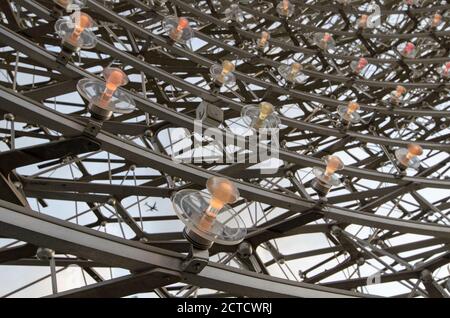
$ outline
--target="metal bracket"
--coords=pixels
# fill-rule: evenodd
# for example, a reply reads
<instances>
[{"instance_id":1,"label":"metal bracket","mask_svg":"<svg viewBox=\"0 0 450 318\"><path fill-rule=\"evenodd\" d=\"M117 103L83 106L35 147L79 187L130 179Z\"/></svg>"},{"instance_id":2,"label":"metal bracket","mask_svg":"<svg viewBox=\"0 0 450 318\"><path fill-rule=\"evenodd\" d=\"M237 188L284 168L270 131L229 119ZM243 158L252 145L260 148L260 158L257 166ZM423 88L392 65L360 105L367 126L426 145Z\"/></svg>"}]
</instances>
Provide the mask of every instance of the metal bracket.
<instances>
[{"instance_id":1,"label":"metal bracket","mask_svg":"<svg viewBox=\"0 0 450 318\"><path fill-rule=\"evenodd\" d=\"M224 118L223 110L220 108L212 104L202 101L199 105L196 110L196 118L199 120L203 121L212 126L217 127L223 122Z\"/></svg>"},{"instance_id":2,"label":"metal bracket","mask_svg":"<svg viewBox=\"0 0 450 318\"><path fill-rule=\"evenodd\" d=\"M91 119L86 125L86 126L83 132L83 135L91 138L95 138L101 129L103 124L103 122L97 121Z\"/></svg>"},{"instance_id":3,"label":"metal bracket","mask_svg":"<svg viewBox=\"0 0 450 318\"><path fill-rule=\"evenodd\" d=\"M76 53L77 49L77 48L65 43L66 44L61 44L61 50L57 57L57 62L63 66L65 66L68 64L72 57L75 51Z\"/></svg>"},{"instance_id":4,"label":"metal bracket","mask_svg":"<svg viewBox=\"0 0 450 318\"><path fill-rule=\"evenodd\" d=\"M208 264L209 260L209 251L207 250L203 250L197 249L191 245L189 253L184 261L183 260L182 267L183 271L196 274L202 271L204 267Z\"/></svg>"}]
</instances>

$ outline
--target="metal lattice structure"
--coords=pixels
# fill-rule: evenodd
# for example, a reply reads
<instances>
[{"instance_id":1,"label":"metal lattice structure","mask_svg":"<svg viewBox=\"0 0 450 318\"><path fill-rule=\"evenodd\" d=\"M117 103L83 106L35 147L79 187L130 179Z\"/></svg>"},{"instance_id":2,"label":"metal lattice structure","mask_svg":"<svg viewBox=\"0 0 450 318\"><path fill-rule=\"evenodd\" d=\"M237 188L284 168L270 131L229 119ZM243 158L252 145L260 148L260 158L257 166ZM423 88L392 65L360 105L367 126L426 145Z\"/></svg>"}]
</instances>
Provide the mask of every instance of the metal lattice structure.
<instances>
[{"instance_id":1,"label":"metal lattice structure","mask_svg":"<svg viewBox=\"0 0 450 318\"><path fill-rule=\"evenodd\" d=\"M30 271L49 267L49 262L35 255L38 247L54 250L52 274L13 285L2 294L13 297L43 281L50 291L51 275L55 297L114 297L148 293L162 297L224 297L235 296L366 297L374 295L408 297L448 297L450 225L450 113L449 82L436 71L449 60L450 38L450 7L445 0L423 0L413 7L401 1L375 0L381 8L382 24L375 29L355 29L358 18L369 10L370 2L355 0L348 4L322 0L292 1L296 12L286 20L275 12L280 1L235 1L243 12L242 21L232 22L224 15L231 1L87 0L84 10L96 21L97 46L74 54L68 62L60 59L61 43L53 29L57 17L52 0L5 0L0 2L0 82L1 143L0 164L0 237L0 278L5 267ZM196 108L203 100L224 110L223 129L232 124L244 106L265 100L275 105L281 118L279 170L265 175L250 164L176 163L170 158L174 145L193 131ZM184 266L190 246L182 234L182 223L177 219L170 203L171 195L181 189L204 189L207 178L221 175L235 182L242 197L232 205L245 221L248 233L241 246L212 245L209 262L198 270ZM110 65L119 65L131 80L123 89L133 96L137 110L114 117L99 126L90 121L86 103L77 92L76 83L83 78L98 78L101 70ZM340 173L342 184L332 189L324 201L311 189L312 167L324 167L323 156L337 153L347 165ZM188 17L195 37L187 46L172 42L160 24L167 15ZM236 85L230 89L214 90L208 68L226 59L236 62ZM408 146L413 141L424 149L419 169L401 173L393 155L396 149ZM280 64L295 60L302 64L306 82L288 86L277 71ZM344 128L340 123L336 108L356 99L360 105L361 122ZM83 286L61 286L62 276L73 264L85 280ZM313 43L315 33L328 32L334 37L335 49L326 52ZM405 102L390 108L385 98L400 84L406 89ZM412 58L402 58L396 47L404 42L414 42L418 54ZM370 65L364 74L355 74L349 65L363 55ZM262 30L270 31L269 47L262 53L254 49ZM430 28L430 18L439 11L443 22L435 29Z\"/></svg>"}]
</instances>

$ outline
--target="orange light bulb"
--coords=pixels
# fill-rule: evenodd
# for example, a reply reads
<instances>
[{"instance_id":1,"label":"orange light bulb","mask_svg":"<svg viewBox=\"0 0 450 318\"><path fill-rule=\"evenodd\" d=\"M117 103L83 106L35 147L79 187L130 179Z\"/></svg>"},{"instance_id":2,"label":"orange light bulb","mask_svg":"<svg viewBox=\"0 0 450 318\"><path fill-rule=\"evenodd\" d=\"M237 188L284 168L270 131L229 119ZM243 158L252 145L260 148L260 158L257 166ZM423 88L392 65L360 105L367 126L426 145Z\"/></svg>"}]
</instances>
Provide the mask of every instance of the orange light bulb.
<instances>
[{"instance_id":1,"label":"orange light bulb","mask_svg":"<svg viewBox=\"0 0 450 318\"><path fill-rule=\"evenodd\" d=\"M439 14L437 13L433 16L431 25L432 27L436 27L441 23L442 19L442 16Z\"/></svg>"},{"instance_id":2,"label":"orange light bulb","mask_svg":"<svg viewBox=\"0 0 450 318\"><path fill-rule=\"evenodd\" d=\"M218 177L212 177L208 179L206 186L211 195L211 199L208 207L205 212L209 216L214 218L218 214L225 204L231 203L236 201L239 196L239 193L234 183L224 178Z\"/></svg>"},{"instance_id":3,"label":"orange light bulb","mask_svg":"<svg viewBox=\"0 0 450 318\"><path fill-rule=\"evenodd\" d=\"M172 28L171 28L169 36L174 40L176 41L181 39L183 36L184 30L188 29L189 27L189 21L188 19L183 17L179 17L176 21L177 21L176 27L174 24Z\"/></svg>"},{"instance_id":4,"label":"orange light bulb","mask_svg":"<svg viewBox=\"0 0 450 318\"><path fill-rule=\"evenodd\" d=\"M299 63L293 63L291 67L291 74L289 74L293 77L291 78L295 78L302 69L302 65Z\"/></svg>"},{"instance_id":5,"label":"orange light bulb","mask_svg":"<svg viewBox=\"0 0 450 318\"><path fill-rule=\"evenodd\" d=\"M420 145L413 143L408 145L408 152L406 155L406 157L407 161L408 161L414 158L414 157L422 155L423 151L422 147Z\"/></svg>"},{"instance_id":6,"label":"orange light bulb","mask_svg":"<svg viewBox=\"0 0 450 318\"><path fill-rule=\"evenodd\" d=\"M349 114L349 115L356 111L360 108L359 104L355 102L349 102L348 105L347 110L347 114Z\"/></svg>"},{"instance_id":7,"label":"orange light bulb","mask_svg":"<svg viewBox=\"0 0 450 318\"><path fill-rule=\"evenodd\" d=\"M113 95L118 88L119 87L124 85L128 82L127 76L121 69L117 68L108 68L107 70L106 68L104 75L106 83L105 85L105 89L101 97L101 102L104 103L109 103Z\"/></svg>"},{"instance_id":8,"label":"orange light bulb","mask_svg":"<svg viewBox=\"0 0 450 318\"><path fill-rule=\"evenodd\" d=\"M268 116L270 116L274 111L274 107L271 103L265 102L261 102L259 105L259 113L258 117L253 125L254 130L255 129L258 129L262 127Z\"/></svg>"},{"instance_id":9,"label":"orange light bulb","mask_svg":"<svg viewBox=\"0 0 450 318\"><path fill-rule=\"evenodd\" d=\"M363 14L359 19L358 24L359 28L365 28L367 26L368 16L369 15Z\"/></svg>"},{"instance_id":10,"label":"orange light bulb","mask_svg":"<svg viewBox=\"0 0 450 318\"><path fill-rule=\"evenodd\" d=\"M73 15L75 18L75 27L73 32L71 36L71 41L74 42L78 41L80 37L82 32L87 28L89 28L93 26L93 21L91 17L87 14L82 12L77 12Z\"/></svg>"},{"instance_id":11,"label":"orange light bulb","mask_svg":"<svg viewBox=\"0 0 450 318\"><path fill-rule=\"evenodd\" d=\"M229 73L234 71L235 67L233 63L227 60L224 60L222 64L222 75L224 76L228 74Z\"/></svg>"},{"instance_id":12,"label":"orange light bulb","mask_svg":"<svg viewBox=\"0 0 450 318\"><path fill-rule=\"evenodd\" d=\"M289 7L290 5L289 0L283 0L283 10L287 13L289 11Z\"/></svg>"},{"instance_id":13,"label":"orange light bulb","mask_svg":"<svg viewBox=\"0 0 450 318\"><path fill-rule=\"evenodd\" d=\"M274 107L271 103L265 102L261 102L259 105L260 108L259 119L264 121L266 118L274 112Z\"/></svg>"},{"instance_id":14,"label":"orange light bulb","mask_svg":"<svg viewBox=\"0 0 450 318\"><path fill-rule=\"evenodd\" d=\"M258 42L258 46L259 48L263 48L267 43L270 38L270 36L269 32L265 31L264 30L261 34L261 36Z\"/></svg>"},{"instance_id":15,"label":"orange light bulb","mask_svg":"<svg viewBox=\"0 0 450 318\"><path fill-rule=\"evenodd\" d=\"M180 17L178 21L178 25L176 29L177 29L178 32L182 32L183 30L189 26L189 22L186 18L182 17Z\"/></svg>"},{"instance_id":16,"label":"orange light bulb","mask_svg":"<svg viewBox=\"0 0 450 318\"><path fill-rule=\"evenodd\" d=\"M396 88L396 93L397 97L401 97L402 95L406 93L406 88L404 86L398 85Z\"/></svg>"},{"instance_id":17,"label":"orange light bulb","mask_svg":"<svg viewBox=\"0 0 450 318\"><path fill-rule=\"evenodd\" d=\"M327 166L326 167L325 172L325 176L330 177L334 172L338 170L342 170L344 167L344 165L340 158L336 156L328 156L326 159Z\"/></svg>"}]
</instances>

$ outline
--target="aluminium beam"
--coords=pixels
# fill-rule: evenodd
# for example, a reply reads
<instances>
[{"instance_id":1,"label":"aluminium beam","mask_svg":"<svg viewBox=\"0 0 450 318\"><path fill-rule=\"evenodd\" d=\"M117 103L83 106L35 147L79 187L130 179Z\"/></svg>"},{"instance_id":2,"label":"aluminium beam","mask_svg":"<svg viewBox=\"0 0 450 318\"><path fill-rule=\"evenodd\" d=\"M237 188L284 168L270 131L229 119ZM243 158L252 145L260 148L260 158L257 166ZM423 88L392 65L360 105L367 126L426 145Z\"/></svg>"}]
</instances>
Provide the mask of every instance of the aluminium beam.
<instances>
[{"instance_id":1,"label":"aluminium beam","mask_svg":"<svg viewBox=\"0 0 450 318\"><path fill-rule=\"evenodd\" d=\"M234 295L260 297L360 297L365 295L353 292L342 291L315 285L295 282L240 270L222 265L210 263L198 274L183 272L184 255L148 246L139 242L130 241L108 234L93 230L49 216L41 214L5 201L0 201L0 235L6 236L32 243L38 246L46 246L64 253L71 254L115 267L119 267L135 271L144 271L159 268L172 271L180 275L182 282L206 288L225 291Z\"/></svg>"},{"instance_id":2,"label":"aluminium beam","mask_svg":"<svg viewBox=\"0 0 450 318\"><path fill-rule=\"evenodd\" d=\"M145 292L150 292L157 288L158 288L178 282L181 278L178 272L160 269L153 269L142 273L132 274L117 278L70 290L47 296L46 298L117 298Z\"/></svg>"},{"instance_id":3,"label":"aluminium beam","mask_svg":"<svg viewBox=\"0 0 450 318\"><path fill-rule=\"evenodd\" d=\"M73 65L69 64L64 67L56 61L56 57L50 54L46 51L34 45L34 44L4 27L0 25L0 35L4 36L0 40L4 38L9 40L9 44L26 53L31 55L33 58L49 67L57 69L62 73L70 77L94 77L93 75ZM398 178L390 174L373 171L352 167L346 167L340 172L349 176L399 184L404 184L410 182L415 182L424 187L450 187L450 180L434 179L415 177L408 177ZM136 94L132 94L141 109L185 128L192 129L194 125L193 119L184 115L157 104L151 102ZM319 159L280 149L280 159L295 163L301 166L323 166L324 162ZM99 43L118 56L134 66L139 65L138 69L149 70L155 70L146 63L130 55L111 47L107 43L99 41ZM423 146L439 149L449 147L449 145L437 144L433 145L417 142ZM389 139L391 143L396 144L395 140ZM407 141L402 141L399 145L403 145ZM185 85L191 85L180 81ZM28 47L32 47L31 52ZM231 103L237 103L230 100Z\"/></svg>"},{"instance_id":4,"label":"aluminium beam","mask_svg":"<svg viewBox=\"0 0 450 318\"><path fill-rule=\"evenodd\" d=\"M105 7L96 0L88 0L87 5L96 13L111 21L116 23L132 33L164 47L172 52L177 54L206 67L211 67L215 62L210 60L191 51L175 46L170 46L161 36L156 35L134 23L126 18L118 15L113 11ZM235 71L234 73L237 78L254 85L280 93L280 95L287 95L298 98L303 100L312 101L335 107L346 104L344 102L319 95L292 89L287 90L281 86ZM211 102L216 102L220 100L230 106L236 108L240 111L243 105L221 95L215 95L206 90L186 82L170 75L162 70L144 63L148 67L145 69L151 69L150 75L166 81L189 91L198 96ZM397 108L389 110L385 107L372 106L368 105L360 104L360 110L375 111L381 114L396 114L406 116L423 116L440 117L449 115L450 111L428 110ZM97 44L97 48L112 55L119 52L107 43L101 40ZM209 43L214 40L208 37L202 39ZM289 119L281 117L281 121L284 125ZM122 51L119 58L123 59L126 54ZM243 51L241 55L248 55L248 52ZM231 46L226 47L231 50ZM137 63L128 63L132 65Z\"/></svg>"},{"instance_id":5,"label":"aluminium beam","mask_svg":"<svg viewBox=\"0 0 450 318\"><path fill-rule=\"evenodd\" d=\"M187 90L199 96L212 102L219 101L225 105L230 106L234 109L240 111L243 105L221 95L213 96L207 91L190 84L171 75L157 68L152 67L136 58L118 50L107 43L100 40L97 45L97 49L101 48L106 52L115 56L141 70L144 64L144 70L151 75L157 74L156 76L177 86ZM186 57L204 66L211 66L213 62L192 52L187 51L175 46L168 45L162 37L153 34L144 29L94 1L91 1L94 11L119 24L136 34L149 39L171 51L178 55ZM290 127L318 132L330 136L345 136L339 130L284 117L281 117L282 123ZM347 135L362 141L394 146L405 146L409 143L403 140L365 134L349 131ZM406 109L399 108L392 111L393 114L401 114L407 116L430 116L440 117L445 116L450 112L444 111L426 111ZM450 145L446 145L441 143L436 143L418 140L417 143L426 148L440 150L450 150ZM321 98L320 102L334 106L342 104L337 101L323 97L308 96L308 100L315 100L315 98ZM379 113L392 113L384 107L367 106L367 110ZM257 85L267 86L271 85L272 89L280 90L281 88L269 83L258 80ZM238 72L235 73L239 76L242 76L245 81L254 81L254 78ZM38 13L46 15L47 19L51 19L50 14L44 7ZM162 118L178 124L182 126L181 121L173 122L173 114L169 120L164 116L159 116L157 111L155 114ZM283 94L291 94L296 91L283 92ZM280 153L281 158L285 155L283 149ZM361 105L363 111L366 106ZM34 2L30 0L24 0L27 2ZM345 168L343 173L347 173ZM389 179L389 174L385 176ZM298 160L298 153L296 157Z\"/></svg>"},{"instance_id":6,"label":"aluminium beam","mask_svg":"<svg viewBox=\"0 0 450 318\"><path fill-rule=\"evenodd\" d=\"M96 137L96 141L101 143L103 149L119 156L125 155L130 161L159 170L165 171L172 175L187 179L199 185L204 185L211 176L220 176L220 174L199 168L193 165L185 164L174 165L171 158L135 144L105 132L100 131ZM0 87L0 109L5 109L22 115L26 115L43 124L66 135L80 135L84 130L84 125L78 121L55 111L8 89ZM357 211L326 205L322 208L315 208L319 211L324 211L327 217L338 220L351 220L353 223L401 232L419 234L446 238L450 238L450 227L391 218ZM261 202L300 213L305 211L309 211L316 207L316 202L308 201L296 196L280 193L237 180L234 180L242 196L250 200ZM445 180L431 180L435 182Z\"/></svg>"}]
</instances>

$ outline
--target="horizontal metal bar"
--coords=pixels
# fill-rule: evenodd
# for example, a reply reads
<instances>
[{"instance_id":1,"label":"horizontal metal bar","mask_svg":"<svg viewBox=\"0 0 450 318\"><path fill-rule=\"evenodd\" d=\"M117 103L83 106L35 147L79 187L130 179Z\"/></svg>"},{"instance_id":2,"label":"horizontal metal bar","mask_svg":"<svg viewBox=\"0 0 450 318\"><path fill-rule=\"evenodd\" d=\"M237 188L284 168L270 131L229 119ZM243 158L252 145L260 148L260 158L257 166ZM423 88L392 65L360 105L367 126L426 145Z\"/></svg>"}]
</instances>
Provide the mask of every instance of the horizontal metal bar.
<instances>
[{"instance_id":1,"label":"horizontal metal bar","mask_svg":"<svg viewBox=\"0 0 450 318\"><path fill-rule=\"evenodd\" d=\"M314 285L294 282L236 269L218 264L210 263L198 274L183 273L182 264L185 257L184 255L148 246L138 242L131 241L90 229L29 210L5 201L0 200L0 235L3 235L32 243L38 246L45 246L61 252L74 255L98 262L135 271L144 271L157 267L179 273L183 282L207 288L226 291L236 295L259 297L359 297L364 295L357 293L337 290Z\"/></svg>"},{"instance_id":2,"label":"horizontal metal bar","mask_svg":"<svg viewBox=\"0 0 450 318\"><path fill-rule=\"evenodd\" d=\"M211 176L221 175L195 166L186 164L174 164L171 158L124 140L105 132L100 131L95 139L101 143L102 148L119 156L126 155L127 159L138 164L167 172L175 176L179 176L200 185L204 185ZM66 135L78 135L84 131L84 126L77 121L59 113L34 101L28 99L10 90L0 87L0 109L6 109L22 115L26 115ZM433 236L450 237L450 228L438 225L394 219L331 206L324 206L329 211L328 216L337 219L342 219L351 214L354 223L363 225L374 226L384 229L396 230ZM268 190L242 181L234 180L243 197L251 200L265 203L300 213L314 208L316 204L314 201L308 201L295 196ZM436 183L449 184L449 180L430 180L423 178L416 178L408 177L413 180L418 179L436 186Z\"/></svg>"}]
</instances>

